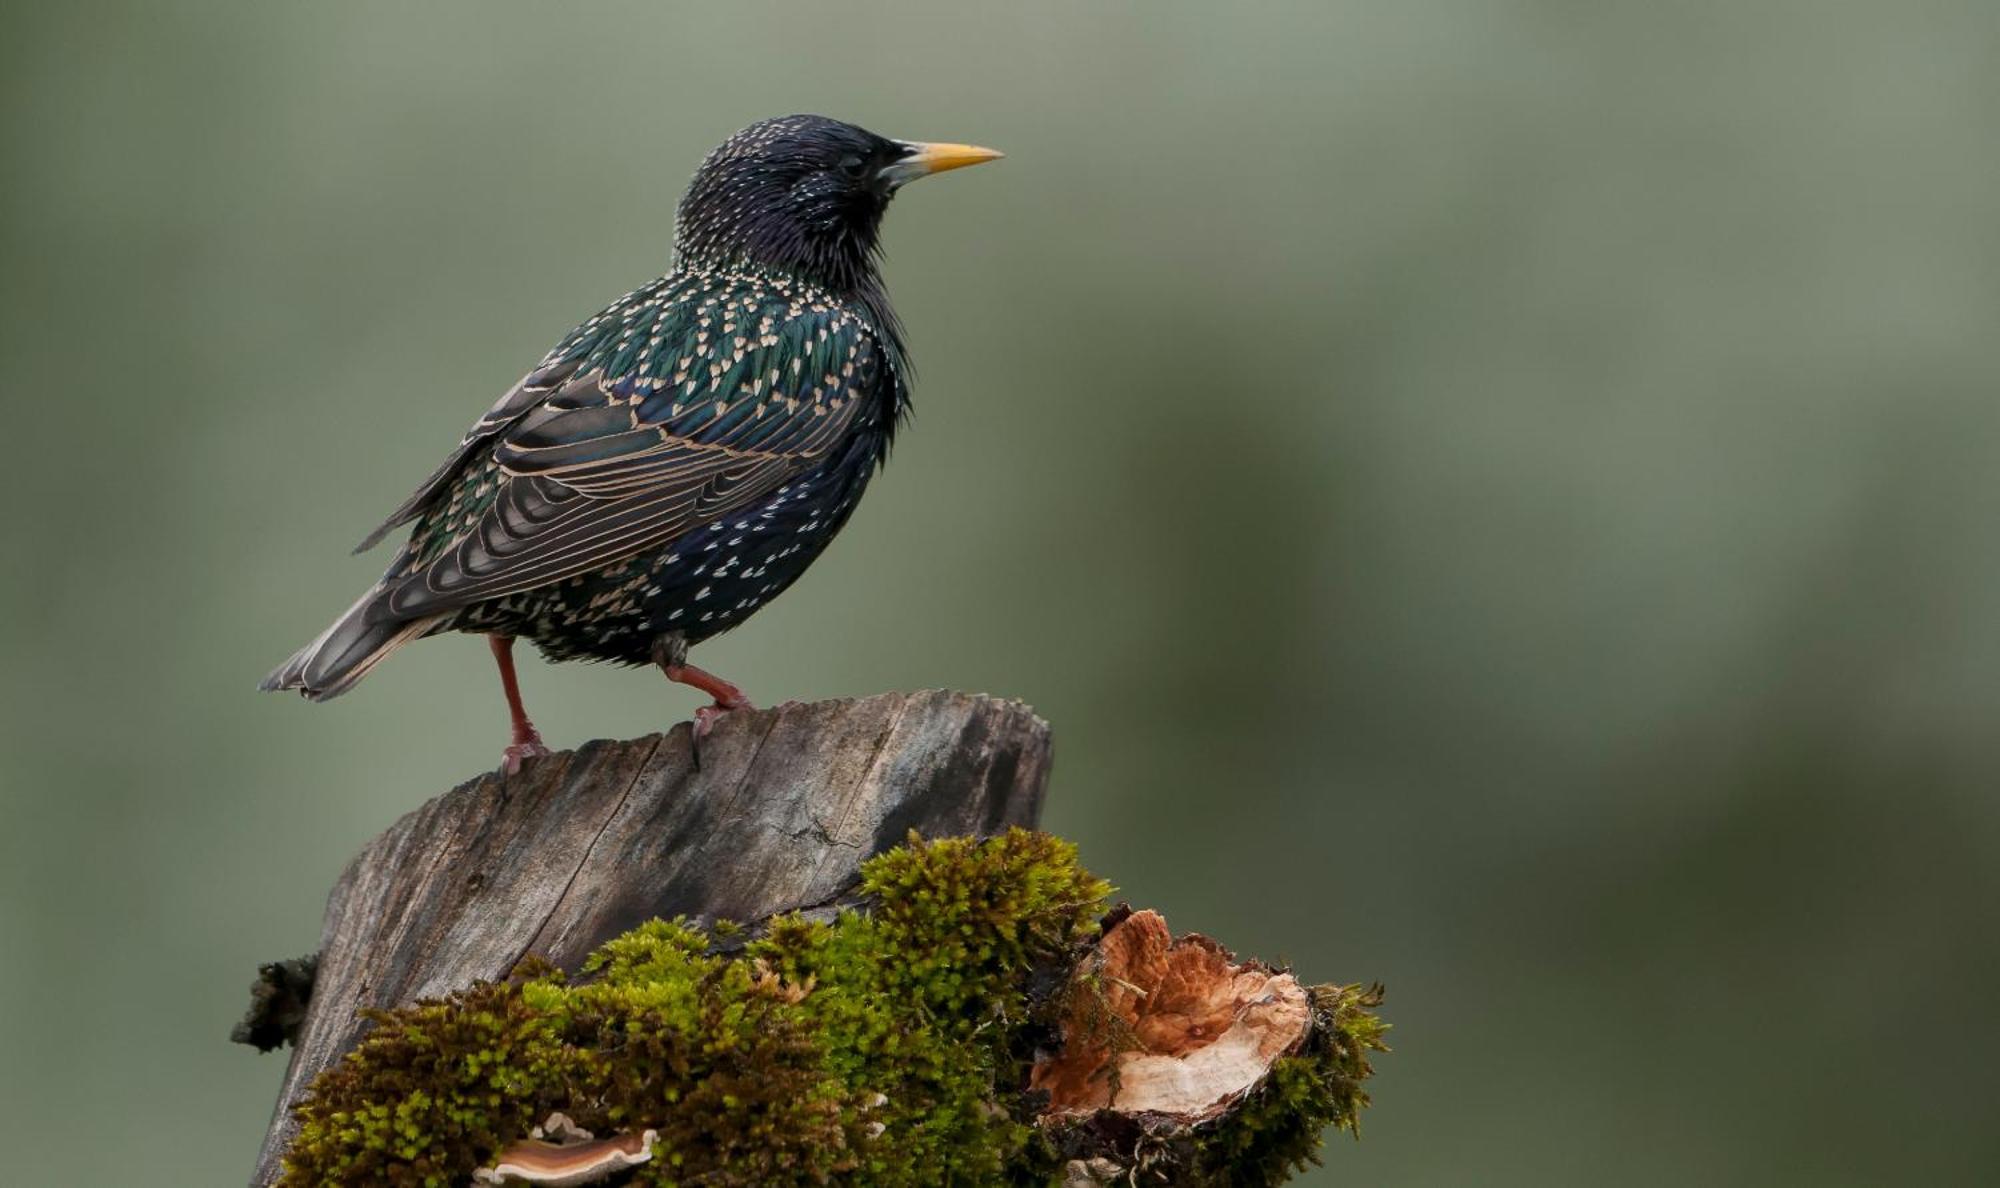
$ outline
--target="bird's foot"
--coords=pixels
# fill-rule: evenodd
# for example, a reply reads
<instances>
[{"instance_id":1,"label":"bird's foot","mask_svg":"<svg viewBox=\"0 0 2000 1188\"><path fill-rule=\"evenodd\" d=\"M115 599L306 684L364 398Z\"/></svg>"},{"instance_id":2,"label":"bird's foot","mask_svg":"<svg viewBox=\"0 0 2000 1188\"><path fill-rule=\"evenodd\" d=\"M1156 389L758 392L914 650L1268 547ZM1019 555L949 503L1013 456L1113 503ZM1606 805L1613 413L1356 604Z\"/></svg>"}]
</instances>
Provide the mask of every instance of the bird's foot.
<instances>
[{"instance_id":1,"label":"bird's foot","mask_svg":"<svg viewBox=\"0 0 2000 1188\"><path fill-rule=\"evenodd\" d=\"M754 710L755 706L737 691L732 697L726 701L719 696L717 702L696 709L692 720L690 748L694 769L698 771L702 769L702 740L710 733L716 722L728 714L738 710Z\"/></svg>"},{"instance_id":2,"label":"bird's foot","mask_svg":"<svg viewBox=\"0 0 2000 1188\"><path fill-rule=\"evenodd\" d=\"M701 767L699 742L713 729L714 723L729 712L755 708L742 690L729 681L685 662L685 645L675 650L662 650L659 663L666 677L671 681L698 689L713 698L713 703L698 710L694 714L691 737L693 762L697 770ZM678 644L678 637L662 637Z\"/></svg>"},{"instance_id":3,"label":"bird's foot","mask_svg":"<svg viewBox=\"0 0 2000 1188\"><path fill-rule=\"evenodd\" d=\"M697 709L693 716L693 735L696 741L706 737L720 718L736 710L754 710L755 706L746 699L739 697L734 703L717 702Z\"/></svg>"},{"instance_id":4,"label":"bird's foot","mask_svg":"<svg viewBox=\"0 0 2000 1188\"><path fill-rule=\"evenodd\" d=\"M734 710L755 708L743 691L732 683L700 668L683 663L662 664L663 672L670 681L690 686L708 694L714 702L696 711L694 718L694 737L698 739L705 736L721 716Z\"/></svg>"},{"instance_id":5,"label":"bird's foot","mask_svg":"<svg viewBox=\"0 0 2000 1188\"><path fill-rule=\"evenodd\" d=\"M536 734L524 739L517 739L503 750L503 759L501 770L508 776L518 774L527 759L548 756L551 751Z\"/></svg>"},{"instance_id":6,"label":"bird's foot","mask_svg":"<svg viewBox=\"0 0 2000 1188\"><path fill-rule=\"evenodd\" d=\"M715 722L729 711L724 707L717 705L702 706L695 711L692 720L692 736L697 741L706 737L713 728Z\"/></svg>"}]
</instances>

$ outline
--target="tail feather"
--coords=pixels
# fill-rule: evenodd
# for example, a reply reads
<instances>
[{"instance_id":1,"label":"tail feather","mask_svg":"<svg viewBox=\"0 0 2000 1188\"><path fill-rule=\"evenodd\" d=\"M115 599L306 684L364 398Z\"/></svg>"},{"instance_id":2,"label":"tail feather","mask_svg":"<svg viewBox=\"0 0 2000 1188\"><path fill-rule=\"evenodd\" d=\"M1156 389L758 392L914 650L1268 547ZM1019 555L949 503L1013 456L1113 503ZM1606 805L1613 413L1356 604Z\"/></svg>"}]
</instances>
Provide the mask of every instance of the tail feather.
<instances>
[{"instance_id":1,"label":"tail feather","mask_svg":"<svg viewBox=\"0 0 2000 1188\"><path fill-rule=\"evenodd\" d=\"M258 687L263 691L298 690L309 700L326 701L352 688L395 649L433 629L446 616L436 615L410 620L369 621L369 613L389 592L379 585L362 596L346 613L262 681Z\"/></svg>"}]
</instances>

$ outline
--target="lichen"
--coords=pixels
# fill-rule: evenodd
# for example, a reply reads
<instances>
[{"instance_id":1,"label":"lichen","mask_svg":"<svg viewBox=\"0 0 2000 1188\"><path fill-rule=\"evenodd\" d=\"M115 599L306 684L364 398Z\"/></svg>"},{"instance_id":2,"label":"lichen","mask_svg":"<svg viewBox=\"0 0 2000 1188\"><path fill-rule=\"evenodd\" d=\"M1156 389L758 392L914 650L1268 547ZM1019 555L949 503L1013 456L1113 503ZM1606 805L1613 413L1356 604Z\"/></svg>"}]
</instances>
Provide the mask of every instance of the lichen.
<instances>
[{"instance_id":1,"label":"lichen","mask_svg":"<svg viewBox=\"0 0 2000 1188\"><path fill-rule=\"evenodd\" d=\"M317 1078L295 1112L300 1123L282 1185L456 1185L557 1110L596 1134L657 1130L652 1159L626 1173L639 1186L1048 1184L1069 1155L1037 1119L1042 1100L1024 1090L1037 1048L1053 1042L1068 976L1097 935L1110 887L1078 866L1073 846L1050 836L1018 829L995 839L912 840L863 864L860 906L826 922L780 916L757 934L656 919L602 946L574 979L541 962L527 962L508 979L373 1015L374 1029L352 1054ZM1203 1155L1286 1168L1309 1156L1325 1124L1351 1125L1378 1032L1365 991L1315 990L1315 1035L1235 1112L1203 1132Z\"/></svg>"}]
</instances>

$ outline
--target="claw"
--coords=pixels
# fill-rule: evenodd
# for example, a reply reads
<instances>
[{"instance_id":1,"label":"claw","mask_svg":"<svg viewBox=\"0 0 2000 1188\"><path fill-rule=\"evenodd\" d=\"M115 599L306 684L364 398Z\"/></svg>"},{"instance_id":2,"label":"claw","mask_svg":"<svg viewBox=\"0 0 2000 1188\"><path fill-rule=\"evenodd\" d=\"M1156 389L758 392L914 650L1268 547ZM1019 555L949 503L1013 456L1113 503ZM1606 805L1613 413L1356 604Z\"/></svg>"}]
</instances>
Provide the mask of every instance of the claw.
<instances>
[{"instance_id":1,"label":"claw","mask_svg":"<svg viewBox=\"0 0 2000 1188\"><path fill-rule=\"evenodd\" d=\"M513 743L503 749L503 761L501 769L505 774L511 776L519 773L526 759L542 757L552 753L537 736L531 739Z\"/></svg>"},{"instance_id":2,"label":"claw","mask_svg":"<svg viewBox=\"0 0 2000 1188\"><path fill-rule=\"evenodd\" d=\"M735 708L718 704L712 704L698 708L693 715L693 733L697 739L705 737L713 728L715 722Z\"/></svg>"},{"instance_id":3,"label":"claw","mask_svg":"<svg viewBox=\"0 0 2000 1188\"><path fill-rule=\"evenodd\" d=\"M755 709L748 698L734 685L699 668L680 662L669 663L663 660L660 667L670 681L691 686L709 694L714 700L712 704L700 708L694 713L691 734L691 749L695 769L700 770L700 742L713 728L716 721L729 712L741 709Z\"/></svg>"},{"instance_id":4,"label":"claw","mask_svg":"<svg viewBox=\"0 0 2000 1188\"><path fill-rule=\"evenodd\" d=\"M691 733L691 750L695 770L701 770L701 742L711 731L717 721L737 709L755 708L745 701L739 705L731 706L718 703L700 707L693 713Z\"/></svg>"}]
</instances>

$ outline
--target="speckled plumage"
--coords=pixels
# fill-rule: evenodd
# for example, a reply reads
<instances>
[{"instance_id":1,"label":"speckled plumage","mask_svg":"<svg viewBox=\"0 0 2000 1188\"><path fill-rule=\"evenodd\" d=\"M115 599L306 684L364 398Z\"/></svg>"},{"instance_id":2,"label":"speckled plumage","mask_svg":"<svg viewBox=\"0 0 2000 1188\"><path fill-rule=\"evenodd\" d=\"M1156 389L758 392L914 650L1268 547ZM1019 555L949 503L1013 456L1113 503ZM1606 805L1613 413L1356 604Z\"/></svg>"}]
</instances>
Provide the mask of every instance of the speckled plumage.
<instances>
[{"instance_id":1,"label":"speckled plumage","mask_svg":"<svg viewBox=\"0 0 2000 1188\"><path fill-rule=\"evenodd\" d=\"M427 579L402 601L412 613L428 605L436 573L475 570L463 558L481 549L475 529L506 485L534 475L603 499L579 519L592 537L604 537L622 516L632 549L612 538L559 562L508 565L491 592L430 629L497 632L533 640L550 659L650 660L656 637L672 630L692 645L735 625L796 579L838 531L887 450L900 402L900 379L884 362L882 338L853 306L807 284L750 274L699 270L674 274L629 295L572 333L524 383L563 410L505 435L473 457L457 479L417 517L404 572ZM705 487L660 498L657 473L698 467L717 471ZM642 509L637 516L615 510L623 503Z\"/></svg>"},{"instance_id":2,"label":"speckled plumage","mask_svg":"<svg viewBox=\"0 0 2000 1188\"><path fill-rule=\"evenodd\" d=\"M441 632L468 631L531 639L552 660L657 661L740 623L798 578L842 527L886 453L907 403L907 368L897 325L873 266L877 226L895 186L925 172L923 152L968 147L909 145L816 116L764 121L733 137L705 160L681 205L674 271L620 299L575 329L468 431L457 450L362 546L409 522L412 532L381 580L340 620L267 679L265 688L294 688L317 700L343 692L404 641Z\"/></svg>"}]
</instances>

